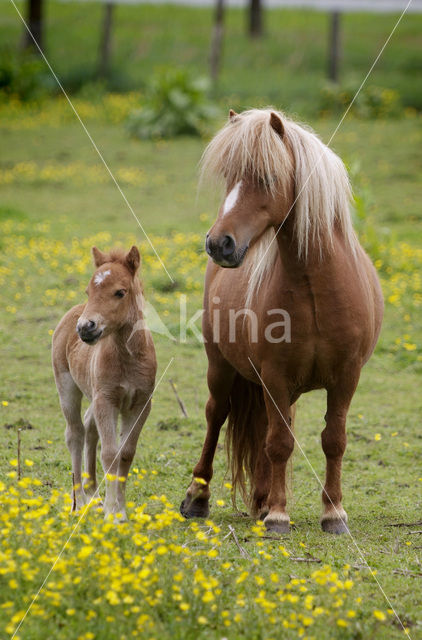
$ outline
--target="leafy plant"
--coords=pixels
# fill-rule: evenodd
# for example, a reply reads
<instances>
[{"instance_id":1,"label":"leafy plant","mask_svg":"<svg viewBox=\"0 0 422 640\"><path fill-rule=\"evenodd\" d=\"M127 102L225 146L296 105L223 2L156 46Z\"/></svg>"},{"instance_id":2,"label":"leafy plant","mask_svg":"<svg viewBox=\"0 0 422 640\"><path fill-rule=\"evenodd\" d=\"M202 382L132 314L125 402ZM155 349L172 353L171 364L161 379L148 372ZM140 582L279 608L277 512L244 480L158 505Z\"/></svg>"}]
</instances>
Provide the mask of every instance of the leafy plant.
<instances>
[{"instance_id":1,"label":"leafy plant","mask_svg":"<svg viewBox=\"0 0 422 640\"><path fill-rule=\"evenodd\" d=\"M24 101L36 99L41 97L47 93L51 88L51 83L43 61L28 53L22 53L18 55L8 49L4 49L0 51L0 95L13 96L17 97Z\"/></svg>"},{"instance_id":2,"label":"leafy plant","mask_svg":"<svg viewBox=\"0 0 422 640\"><path fill-rule=\"evenodd\" d=\"M402 105L398 92L392 89L371 85L364 87L355 98L357 87L350 85L343 87L333 84L329 84L322 89L320 95L320 115L338 115L344 112L353 101L350 112L357 117L366 119L396 117L402 113Z\"/></svg>"},{"instance_id":3,"label":"leafy plant","mask_svg":"<svg viewBox=\"0 0 422 640\"><path fill-rule=\"evenodd\" d=\"M216 107L207 100L208 81L203 78L191 78L185 70L162 69L152 80L148 88L141 108L131 113L128 120L128 127L130 132L141 139L160 138L169 138L181 135L201 135L208 121L217 115Z\"/></svg>"}]
</instances>

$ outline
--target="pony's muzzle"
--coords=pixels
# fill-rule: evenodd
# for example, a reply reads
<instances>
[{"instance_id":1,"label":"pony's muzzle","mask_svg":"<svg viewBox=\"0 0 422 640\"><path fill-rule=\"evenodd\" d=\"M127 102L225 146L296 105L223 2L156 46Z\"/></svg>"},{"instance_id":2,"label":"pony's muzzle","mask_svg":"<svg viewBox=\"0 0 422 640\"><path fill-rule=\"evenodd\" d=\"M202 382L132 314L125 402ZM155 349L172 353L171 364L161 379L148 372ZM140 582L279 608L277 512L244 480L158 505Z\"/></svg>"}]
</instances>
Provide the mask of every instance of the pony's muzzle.
<instances>
[{"instance_id":1,"label":"pony's muzzle","mask_svg":"<svg viewBox=\"0 0 422 640\"><path fill-rule=\"evenodd\" d=\"M235 239L230 235L223 235L216 239L212 239L209 234L207 234L205 246L206 251L216 264L225 267L238 267L241 263L246 252L247 246L239 251L237 247Z\"/></svg>"},{"instance_id":2,"label":"pony's muzzle","mask_svg":"<svg viewBox=\"0 0 422 640\"><path fill-rule=\"evenodd\" d=\"M78 321L76 329L78 334L82 341L88 344L93 344L98 341L101 336L103 332L101 328L99 328L96 322L92 320L86 320L88 321L80 322Z\"/></svg>"}]
</instances>

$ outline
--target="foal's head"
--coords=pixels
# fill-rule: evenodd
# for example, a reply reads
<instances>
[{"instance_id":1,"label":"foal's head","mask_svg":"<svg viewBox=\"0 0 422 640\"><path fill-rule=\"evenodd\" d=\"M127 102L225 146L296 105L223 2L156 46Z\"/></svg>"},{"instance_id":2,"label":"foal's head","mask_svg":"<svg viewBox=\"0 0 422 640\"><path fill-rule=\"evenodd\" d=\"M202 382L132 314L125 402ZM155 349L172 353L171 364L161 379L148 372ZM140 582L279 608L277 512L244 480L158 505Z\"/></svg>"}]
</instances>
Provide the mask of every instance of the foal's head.
<instances>
[{"instance_id":1,"label":"foal's head","mask_svg":"<svg viewBox=\"0 0 422 640\"><path fill-rule=\"evenodd\" d=\"M229 122L210 144L204 155L203 162L203 175L208 171L222 175L226 182L226 197L219 211L217 219L206 238L206 251L218 265L225 267L238 267L242 262L249 248L271 227L275 227L282 223L294 199L293 161L286 138L282 119L275 112L254 110L241 115L230 112Z\"/></svg>"},{"instance_id":2,"label":"foal's head","mask_svg":"<svg viewBox=\"0 0 422 640\"><path fill-rule=\"evenodd\" d=\"M140 255L137 247L133 246L128 253L120 250L114 250L107 254L93 246L92 251L96 270L90 281L86 291L88 298L85 308L77 323L77 331L80 337L85 343L93 345L101 338L120 329L127 324L136 321L135 315L137 302L136 297L141 291L140 281L136 276L140 263Z\"/></svg>"}]
</instances>

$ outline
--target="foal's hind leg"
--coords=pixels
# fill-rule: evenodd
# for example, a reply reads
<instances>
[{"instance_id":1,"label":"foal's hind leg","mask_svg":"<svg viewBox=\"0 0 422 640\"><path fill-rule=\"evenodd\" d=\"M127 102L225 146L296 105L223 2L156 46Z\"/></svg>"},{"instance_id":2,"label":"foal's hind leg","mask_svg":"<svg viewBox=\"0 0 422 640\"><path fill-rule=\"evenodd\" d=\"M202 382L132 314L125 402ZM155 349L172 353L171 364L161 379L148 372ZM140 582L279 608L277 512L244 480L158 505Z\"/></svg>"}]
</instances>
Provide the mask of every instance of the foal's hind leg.
<instances>
[{"instance_id":1,"label":"foal's hind leg","mask_svg":"<svg viewBox=\"0 0 422 640\"><path fill-rule=\"evenodd\" d=\"M352 375L346 384L327 390L327 412L325 418L326 426L321 435L322 447L326 457L326 479L322 497L324 511L320 521L323 530L330 533L340 534L348 531L347 522L347 515L342 505L341 472L342 460L346 447L346 419L351 400L357 385L357 379L354 385Z\"/></svg>"},{"instance_id":2,"label":"foal's hind leg","mask_svg":"<svg viewBox=\"0 0 422 640\"><path fill-rule=\"evenodd\" d=\"M78 510L88 502L82 486L82 457L84 445L84 428L81 418L81 404L82 394L68 370L56 375L56 382L60 400L61 406L66 422L65 440L71 456L73 481L73 498L72 511Z\"/></svg>"},{"instance_id":3,"label":"foal's hind leg","mask_svg":"<svg viewBox=\"0 0 422 640\"><path fill-rule=\"evenodd\" d=\"M210 493L209 484L213 474L213 461L220 431L228 415L230 406L229 401L230 392L233 384L234 372L229 364L220 356L209 360L208 377L208 384L210 395L206 407L207 432L200 458L193 471L193 479L187 491L185 499L181 502L180 511L185 518L197 517L207 517L209 513L209 501Z\"/></svg>"},{"instance_id":4,"label":"foal's hind leg","mask_svg":"<svg viewBox=\"0 0 422 640\"><path fill-rule=\"evenodd\" d=\"M86 478L83 485L86 495L93 496L97 490L96 465L96 456L99 437L98 430L95 421L92 404L90 405L87 410L84 417L85 437L85 471L90 477Z\"/></svg>"}]
</instances>

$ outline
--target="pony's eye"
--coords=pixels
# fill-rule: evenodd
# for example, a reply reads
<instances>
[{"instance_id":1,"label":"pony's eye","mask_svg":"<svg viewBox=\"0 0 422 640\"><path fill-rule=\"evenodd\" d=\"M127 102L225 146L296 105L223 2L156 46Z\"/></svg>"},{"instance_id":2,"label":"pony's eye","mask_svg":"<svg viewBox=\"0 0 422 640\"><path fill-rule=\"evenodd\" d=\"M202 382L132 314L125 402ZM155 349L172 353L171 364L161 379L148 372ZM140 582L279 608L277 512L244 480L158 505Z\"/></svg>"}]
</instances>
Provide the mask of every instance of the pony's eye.
<instances>
[{"instance_id":1,"label":"pony's eye","mask_svg":"<svg viewBox=\"0 0 422 640\"><path fill-rule=\"evenodd\" d=\"M123 298L126 292L124 289L123 289L116 291L114 294L115 297L119 298Z\"/></svg>"}]
</instances>

